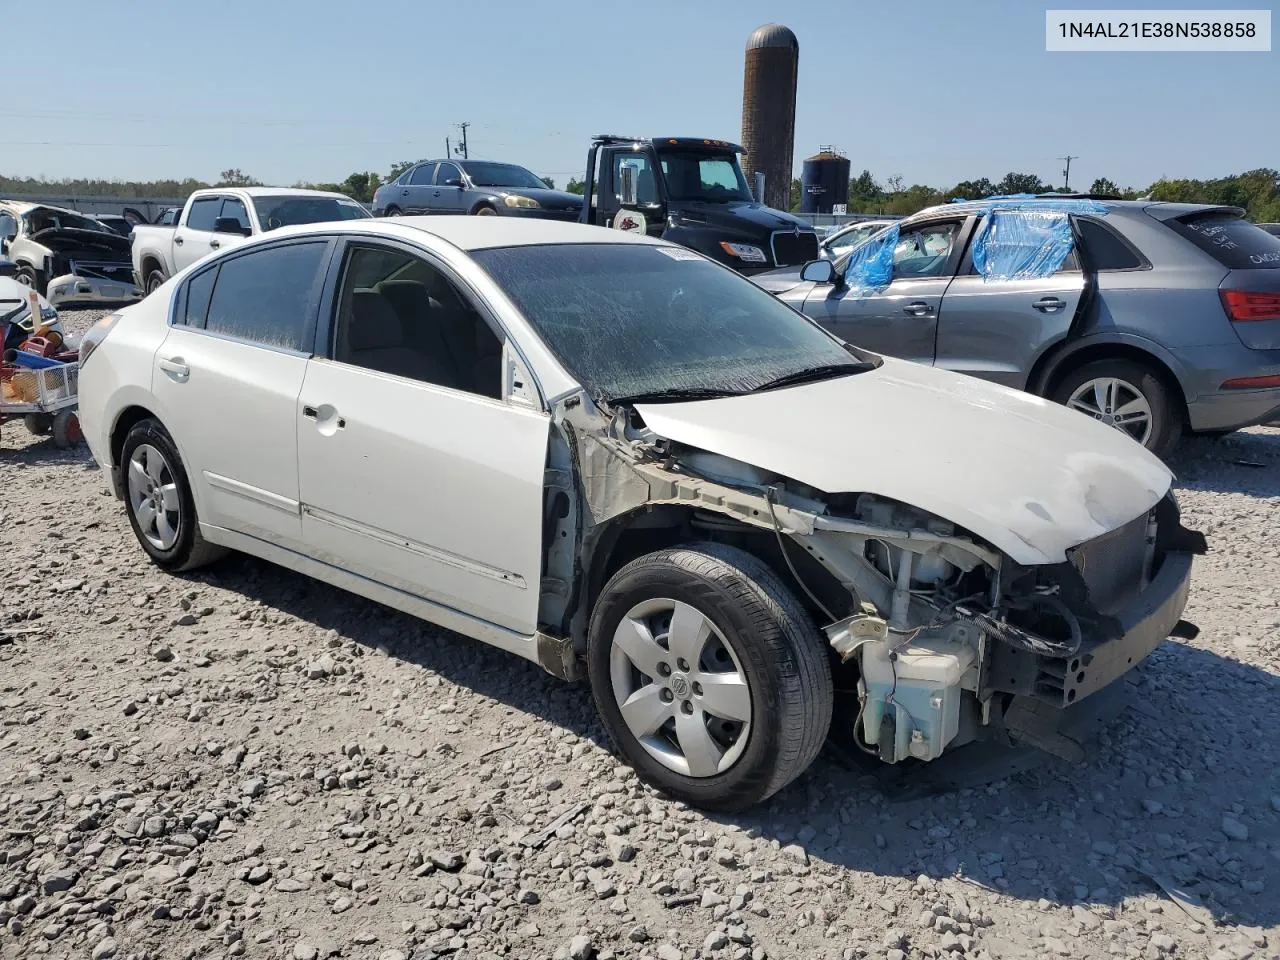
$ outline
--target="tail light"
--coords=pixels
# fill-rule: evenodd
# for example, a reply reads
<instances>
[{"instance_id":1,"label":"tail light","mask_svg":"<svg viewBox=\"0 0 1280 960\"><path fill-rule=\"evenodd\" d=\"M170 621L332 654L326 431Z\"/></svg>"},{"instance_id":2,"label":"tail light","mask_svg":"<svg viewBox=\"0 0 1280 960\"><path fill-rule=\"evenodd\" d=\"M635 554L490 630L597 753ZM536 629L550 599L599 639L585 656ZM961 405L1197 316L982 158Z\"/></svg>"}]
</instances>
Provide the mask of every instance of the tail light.
<instances>
[{"instance_id":1,"label":"tail light","mask_svg":"<svg viewBox=\"0 0 1280 960\"><path fill-rule=\"evenodd\" d=\"M84 334L79 344L78 358L81 369L94 351L103 341L122 315L118 312L104 317L96 323Z\"/></svg>"},{"instance_id":2,"label":"tail light","mask_svg":"<svg viewBox=\"0 0 1280 960\"><path fill-rule=\"evenodd\" d=\"M1244 322L1274 320L1280 320L1280 293L1233 290L1224 289L1219 291L1224 308L1229 318L1234 322Z\"/></svg>"}]
</instances>

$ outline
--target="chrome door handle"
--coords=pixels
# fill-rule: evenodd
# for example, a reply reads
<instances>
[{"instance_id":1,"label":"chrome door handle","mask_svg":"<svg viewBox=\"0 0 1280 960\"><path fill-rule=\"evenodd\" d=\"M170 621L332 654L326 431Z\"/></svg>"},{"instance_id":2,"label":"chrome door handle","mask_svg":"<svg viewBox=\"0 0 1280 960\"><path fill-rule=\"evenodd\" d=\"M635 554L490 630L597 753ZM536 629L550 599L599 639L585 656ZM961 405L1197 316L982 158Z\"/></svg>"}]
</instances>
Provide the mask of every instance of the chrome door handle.
<instances>
[{"instance_id":1,"label":"chrome door handle","mask_svg":"<svg viewBox=\"0 0 1280 960\"><path fill-rule=\"evenodd\" d=\"M925 302L913 302L903 308L903 312L909 315L916 316L927 316L933 312L933 308Z\"/></svg>"},{"instance_id":2,"label":"chrome door handle","mask_svg":"<svg viewBox=\"0 0 1280 960\"><path fill-rule=\"evenodd\" d=\"M1065 306L1064 300L1054 297L1046 297L1036 301L1033 305L1034 308L1042 312L1055 312Z\"/></svg>"},{"instance_id":3,"label":"chrome door handle","mask_svg":"<svg viewBox=\"0 0 1280 960\"><path fill-rule=\"evenodd\" d=\"M162 358L158 361L158 365L161 370L179 382L184 382L189 378L190 372L189 366L185 364L180 356L173 358Z\"/></svg>"}]
</instances>

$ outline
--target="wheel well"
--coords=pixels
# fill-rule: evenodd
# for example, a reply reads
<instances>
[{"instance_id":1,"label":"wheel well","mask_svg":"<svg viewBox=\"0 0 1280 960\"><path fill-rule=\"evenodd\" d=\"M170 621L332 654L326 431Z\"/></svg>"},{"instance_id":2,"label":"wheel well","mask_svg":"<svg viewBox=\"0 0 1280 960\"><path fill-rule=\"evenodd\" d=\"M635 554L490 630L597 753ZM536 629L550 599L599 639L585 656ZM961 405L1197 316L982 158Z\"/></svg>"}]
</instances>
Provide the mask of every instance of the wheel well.
<instances>
[{"instance_id":1,"label":"wheel well","mask_svg":"<svg viewBox=\"0 0 1280 960\"><path fill-rule=\"evenodd\" d=\"M145 283L146 278L153 269L162 269L161 265L157 257L151 256L146 256L142 262L142 271L143 275L142 280Z\"/></svg>"},{"instance_id":2,"label":"wheel well","mask_svg":"<svg viewBox=\"0 0 1280 960\"><path fill-rule=\"evenodd\" d=\"M121 413L112 429L110 440L110 452L111 466L119 468L122 451L125 439L133 426L142 420L156 417L152 412L141 406L135 405L127 408Z\"/></svg>"},{"instance_id":3,"label":"wheel well","mask_svg":"<svg viewBox=\"0 0 1280 960\"><path fill-rule=\"evenodd\" d=\"M1186 399L1178 379L1167 365L1154 355L1140 348L1125 344L1103 343L1084 348L1072 354L1055 367L1054 354L1041 358L1028 380L1028 390L1044 397L1050 397L1065 377L1085 364L1102 360L1125 360L1149 368L1160 380L1176 401L1179 409L1185 409Z\"/></svg>"},{"instance_id":4,"label":"wheel well","mask_svg":"<svg viewBox=\"0 0 1280 960\"><path fill-rule=\"evenodd\" d=\"M581 621L589 621L589 613L609 579L629 562L647 554L684 543L707 540L736 546L754 555L767 564L818 622L825 622L826 616L808 595L811 590L836 617L847 615L853 607L851 594L825 567L787 537L787 554L808 591L801 586L782 554L775 532L741 522L726 515L684 506L662 506L645 508L612 520L596 538L584 571L586 589L582 593L588 614Z\"/></svg>"},{"instance_id":5,"label":"wheel well","mask_svg":"<svg viewBox=\"0 0 1280 960\"><path fill-rule=\"evenodd\" d=\"M493 209L496 213L497 207L490 201L486 200L482 200L474 204L470 212L472 214L483 208Z\"/></svg>"}]
</instances>

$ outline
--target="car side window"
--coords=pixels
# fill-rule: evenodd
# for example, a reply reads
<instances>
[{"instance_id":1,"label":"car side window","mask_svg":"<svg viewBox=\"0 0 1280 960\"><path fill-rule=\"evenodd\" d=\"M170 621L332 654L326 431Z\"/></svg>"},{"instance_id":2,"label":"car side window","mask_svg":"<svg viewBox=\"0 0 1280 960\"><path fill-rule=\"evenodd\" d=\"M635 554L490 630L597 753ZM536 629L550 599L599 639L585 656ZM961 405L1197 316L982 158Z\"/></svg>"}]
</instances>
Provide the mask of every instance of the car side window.
<instances>
[{"instance_id":1,"label":"car side window","mask_svg":"<svg viewBox=\"0 0 1280 960\"><path fill-rule=\"evenodd\" d=\"M1140 255L1123 240L1110 228L1095 220L1080 218L1076 223L1091 266L1098 271L1139 269L1145 265Z\"/></svg>"},{"instance_id":2,"label":"car side window","mask_svg":"<svg viewBox=\"0 0 1280 960\"><path fill-rule=\"evenodd\" d=\"M959 232L960 223L955 221L932 223L903 230L894 251L894 279L909 279L941 276L947 270Z\"/></svg>"},{"instance_id":3,"label":"car side window","mask_svg":"<svg viewBox=\"0 0 1280 960\"><path fill-rule=\"evenodd\" d=\"M189 229L212 232L223 203L223 197L204 197L194 201L188 215L186 225Z\"/></svg>"},{"instance_id":4,"label":"car side window","mask_svg":"<svg viewBox=\"0 0 1280 960\"><path fill-rule=\"evenodd\" d=\"M1078 273L1081 269L1077 252L1074 245L1067 255L1062 265L1054 274L1055 276L1066 273ZM967 266L962 265L961 274L977 276L979 272L972 259L972 244L971 242L965 256L964 262ZM981 230L982 220L979 219L977 230ZM975 229L975 238L978 233Z\"/></svg>"},{"instance_id":5,"label":"car side window","mask_svg":"<svg viewBox=\"0 0 1280 960\"><path fill-rule=\"evenodd\" d=\"M206 270L190 279L183 294L181 315L175 318L180 323L190 327L202 329L204 328L218 270L215 268Z\"/></svg>"},{"instance_id":6,"label":"car side window","mask_svg":"<svg viewBox=\"0 0 1280 960\"><path fill-rule=\"evenodd\" d=\"M207 313L206 330L270 347L304 352L304 337L309 316L316 303L321 270L328 248L328 240L321 240L259 249L223 261L218 268Z\"/></svg>"},{"instance_id":7,"label":"car side window","mask_svg":"<svg viewBox=\"0 0 1280 960\"><path fill-rule=\"evenodd\" d=\"M465 294L438 268L418 256L388 247L355 245L348 250L334 326L333 359L338 362L500 400L502 342Z\"/></svg>"},{"instance_id":8,"label":"car side window","mask_svg":"<svg viewBox=\"0 0 1280 960\"><path fill-rule=\"evenodd\" d=\"M420 185L424 186L432 184L432 179L436 165L431 163L425 163L415 168L410 175L408 182L411 185Z\"/></svg>"},{"instance_id":9,"label":"car side window","mask_svg":"<svg viewBox=\"0 0 1280 960\"><path fill-rule=\"evenodd\" d=\"M239 199L233 198L226 198L223 202L221 212L219 216L223 218L232 218L236 219L244 230L250 230L250 225L249 218L245 206Z\"/></svg>"},{"instance_id":10,"label":"car side window","mask_svg":"<svg viewBox=\"0 0 1280 960\"><path fill-rule=\"evenodd\" d=\"M445 185L450 179L461 181L462 177L460 170L455 164L449 163L440 163L437 168L435 180L436 185Z\"/></svg>"}]
</instances>

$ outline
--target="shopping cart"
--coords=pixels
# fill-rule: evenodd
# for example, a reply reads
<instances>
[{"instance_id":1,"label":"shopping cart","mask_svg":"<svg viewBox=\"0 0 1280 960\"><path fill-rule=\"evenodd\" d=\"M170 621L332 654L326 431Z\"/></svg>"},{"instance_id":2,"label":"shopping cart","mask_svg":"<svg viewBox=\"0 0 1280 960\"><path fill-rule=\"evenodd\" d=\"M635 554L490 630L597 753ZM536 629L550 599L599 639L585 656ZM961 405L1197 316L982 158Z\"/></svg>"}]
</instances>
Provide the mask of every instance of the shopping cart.
<instances>
[{"instance_id":1,"label":"shopping cart","mask_svg":"<svg viewBox=\"0 0 1280 960\"><path fill-rule=\"evenodd\" d=\"M11 360L0 363L0 424L8 420L21 418L29 432L38 436L51 434L58 448L68 448L80 443L83 438L77 415L79 363L20 350L9 354Z\"/></svg>"}]
</instances>

